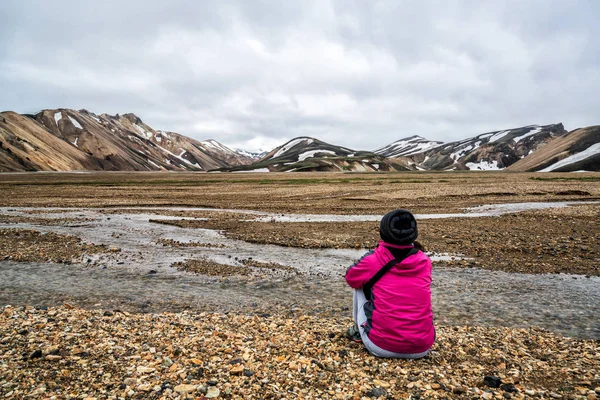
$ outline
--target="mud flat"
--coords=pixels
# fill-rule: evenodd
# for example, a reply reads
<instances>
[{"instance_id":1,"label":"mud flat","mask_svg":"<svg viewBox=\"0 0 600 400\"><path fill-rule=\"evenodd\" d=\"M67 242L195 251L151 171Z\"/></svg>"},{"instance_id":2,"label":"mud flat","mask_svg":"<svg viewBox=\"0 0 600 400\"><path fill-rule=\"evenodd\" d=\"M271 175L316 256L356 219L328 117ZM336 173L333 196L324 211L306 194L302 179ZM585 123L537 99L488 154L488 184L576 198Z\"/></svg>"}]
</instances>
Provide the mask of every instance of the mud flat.
<instances>
[{"instance_id":1,"label":"mud flat","mask_svg":"<svg viewBox=\"0 0 600 400\"><path fill-rule=\"evenodd\" d=\"M0 176L0 249L0 395L9 398L313 398L596 398L600 393L600 321L599 224L600 174L581 174L259 174L241 177L234 174L100 174L24 174ZM420 361L378 360L344 338L343 331L347 327L351 292L343 283L344 268L377 242L377 218L398 206L420 214L420 235L434 262L433 298L439 337L431 355ZM491 207L512 209L491 215L464 215L489 211ZM539 206L517 211L518 204L534 202Z\"/></svg>"}]
</instances>

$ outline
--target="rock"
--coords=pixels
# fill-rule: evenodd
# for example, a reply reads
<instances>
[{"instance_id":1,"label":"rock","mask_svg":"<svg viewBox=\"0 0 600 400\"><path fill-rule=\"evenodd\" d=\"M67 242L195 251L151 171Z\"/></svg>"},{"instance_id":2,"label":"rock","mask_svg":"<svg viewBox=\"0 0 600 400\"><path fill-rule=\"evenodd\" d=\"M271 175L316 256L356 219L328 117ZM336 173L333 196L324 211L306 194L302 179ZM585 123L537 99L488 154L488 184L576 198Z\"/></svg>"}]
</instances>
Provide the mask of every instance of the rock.
<instances>
[{"instance_id":1,"label":"rock","mask_svg":"<svg viewBox=\"0 0 600 400\"><path fill-rule=\"evenodd\" d=\"M500 389L506 392L510 393L514 393L518 392L518 389L512 384L505 383L500 385Z\"/></svg>"},{"instance_id":2,"label":"rock","mask_svg":"<svg viewBox=\"0 0 600 400\"><path fill-rule=\"evenodd\" d=\"M212 386L210 387L209 387L205 395L206 398L215 398L219 396L220 395L220 391L216 386Z\"/></svg>"},{"instance_id":3,"label":"rock","mask_svg":"<svg viewBox=\"0 0 600 400\"><path fill-rule=\"evenodd\" d=\"M197 385L184 384L180 384L180 385L175 386L174 390L178 393L188 394L191 393L195 392L197 389Z\"/></svg>"},{"instance_id":4,"label":"rock","mask_svg":"<svg viewBox=\"0 0 600 400\"><path fill-rule=\"evenodd\" d=\"M29 357L31 359L41 358L43 354L42 352L43 351L38 349L31 353Z\"/></svg>"},{"instance_id":5,"label":"rock","mask_svg":"<svg viewBox=\"0 0 600 400\"><path fill-rule=\"evenodd\" d=\"M452 393L457 394L465 394L467 390L463 387L461 386L457 386L452 389Z\"/></svg>"},{"instance_id":6,"label":"rock","mask_svg":"<svg viewBox=\"0 0 600 400\"><path fill-rule=\"evenodd\" d=\"M485 376L484 379L483 383L487 386L493 388L499 388L502 383L501 379L499 377L495 376Z\"/></svg>"},{"instance_id":7,"label":"rock","mask_svg":"<svg viewBox=\"0 0 600 400\"><path fill-rule=\"evenodd\" d=\"M535 391L530 389L526 389L525 391L525 395L526 394L530 396L535 396L536 392Z\"/></svg>"},{"instance_id":8,"label":"rock","mask_svg":"<svg viewBox=\"0 0 600 400\"><path fill-rule=\"evenodd\" d=\"M240 364L236 365L230 369L230 374L235 375L242 375L244 371L244 369L243 365L238 365Z\"/></svg>"},{"instance_id":9,"label":"rock","mask_svg":"<svg viewBox=\"0 0 600 400\"><path fill-rule=\"evenodd\" d=\"M147 373L151 373L156 371L156 369L151 367L142 366L138 366L140 367L137 367L137 372L141 374Z\"/></svg>"},{"instance_id":10,"label":"rock","mask_svg":"<svg viewBox=\"0 0 600 400\"><path fill-rule=\"evenodd\" d=\"M382 387L383 388L389 388L390 386L390 384L384 381L378 380L379 379L375 379L372 381L373 385Z\"/></svg>"},{"instance_id":11,"label":"rock","mask_svg":"<svg viewBox=\"0 0 600 400\"><path fill-rule=\"evenodd\" d=\"M387 391L384 389L380 387L375 387L366 392L366 396L374 398L378 398L383 396L387 396Z\"/></svg>"}]
</instances>

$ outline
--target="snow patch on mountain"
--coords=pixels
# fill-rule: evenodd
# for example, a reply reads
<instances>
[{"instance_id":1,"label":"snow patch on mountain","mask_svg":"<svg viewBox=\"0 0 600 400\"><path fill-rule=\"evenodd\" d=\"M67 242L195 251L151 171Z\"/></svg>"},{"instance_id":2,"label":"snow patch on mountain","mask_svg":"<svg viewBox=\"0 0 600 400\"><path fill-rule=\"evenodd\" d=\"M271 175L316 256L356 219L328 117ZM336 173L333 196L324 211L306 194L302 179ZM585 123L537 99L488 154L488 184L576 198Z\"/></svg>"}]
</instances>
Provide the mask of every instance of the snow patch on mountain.
<instances>
[{"instance_id":1,"label":"snow patch on mountain","mask_svg":"<svg viewBox=\"0 0 600 400\"><path fill-rule=\"evenodd\" d=\"M75 127L79 129L83 129L83 128L80 124L79 122L69 115L70 116L68 116L71 121Z\"/></svg>"},{"instance_id":2,"label":"snow patch on mountain","mask_svg":"<svg viewBox=\"0 0 600 400\"><path fill-rule=\"evenodd\" d=\"M213 148L219 151L222 151L230 153L234 151L230 149L218 142L212 139L200 142L205 146Z\"/></svg>"},{"instance_id":3,"label":"snow patch on mountain","mask_svg":"<svg viewBox=\"0 0 600 400\"><path fill-rule=\"evenodd\" d=\"M489 139L489 143L492 143L497 141L501 139L511 132L511 130L504 130L506 131L502 131L495 134Z\"/></svg>"},{"instance_id":4,"label":"snow patch on mountain","mask_svg":"<svg viewBox=\"0 0 600 400\"><path fill-rule=\"evenodd\" d=\"M542 128L538 126L537 125L534 129L527 133L523 135L516 137L513 138L513 140L517 143L523 139L534 135L540 132L541 132Z\"/></svg>"},{"instance_id":5,"label":"snow patch on mountain","mask_svg":"<svg viewBox=\"0 0 600 400\"><path fill-rule=\"evenodd\" d=\"M330 154L335 156L336 154L335 152L328 150L312 150L303 153L299 155L298 160L299 162L302 161L306 160L307 158L311 158L317 153L323 153Z\"/></svg>"},{"instance_id":6,"label":"snow patch on mountain","mask_svg":"<svg viewBox=\"0 0 600 400\"><path fill-rule=\"evenodd\" d=\"M482 160L477 163L470 162L465 164L468 169L469 167L469 170L480 170L485 171L495 170L499 170L503 169L498 167L498 162L495 160L489 162L485 160Z\"/></svg>"},{"instance_id":7,"label":"snow patch on mountain","mask_svg":"<svg viewBox=\"0 0 600 400\"><path fill-rule=\"evenodd\" d=\"M136 124L134 124L133 127L143 136L147 139L151 139L153 134L142 127Z\"/></svg>"},{"instance_id":8,"label":"snow patch on mountain","mask_svg":"<svg viewBox=\"0 0 600 400\"><path fill-rule=\"evenodd\" d=\"M287 152L297 145L301 143L309 140L310 142L308 143L313 143L312 139L301 138L297 138L287 143L278 150L271 158L275 158L279 157Z\"/></svg>"},{"instance_id":9,"label":"snow patch on mountain","mask_svg":"<svg viewBox=\"0 0 600 400\"><path fill-rule=\"evenodd\" d=\"M54 114L54 118L57 125L58 127L58 123L62 118L62 113L59 111L58 111Z\"/></svg>"},{"instance_id":10,"label":"snow patch on mountain","mask_svg":"<svg viewBox=\"0 0 600 400\"><path fill-rule=\"evenodd\" d=\"M91 114L90 114L89 115L90 117L99 123L103 122L96 116Z\"/></svg>"},{"instance_id":11,"label":"snow patch on mountain","mask_svg":"<svg viewBox=\"0 0 600 400\"><path fill-rule=\"evenodd\" d=\"M374 151L377 154L392 158L395 157L408 156L423 152L443 144L442 142L434 141L430 141L420 136L416 135L403 139L399 140L391 144Z\"/></svg>"},{"instance_id":12,"label":"snow patch on mountain","mask_svg":"<svg viewBox=\"0 0 600 400\"><path fill-rule=\"evenodd\" d=\"M565 158L539 171L542 172L550 172L560 168L586 159L593 156L600 154L600 143L596 143L585 150Z\"/></svg>"},{"instance_id":13,"label":"snow patch on mountain","mask_svg":"<svg viewBox=\"0 0 600 400\"><path fill-rule=\"evenodd\" d=\"M158 146L159 149L168 154L176 158L189 165L196 167L200 169L204 169L197 163L192 163L188 160L182 157L185 153L185 151L179 156L166 149L162 147ZM170 164L170 160L167 159L166 162Z\"/></svg>"}]
</instances>

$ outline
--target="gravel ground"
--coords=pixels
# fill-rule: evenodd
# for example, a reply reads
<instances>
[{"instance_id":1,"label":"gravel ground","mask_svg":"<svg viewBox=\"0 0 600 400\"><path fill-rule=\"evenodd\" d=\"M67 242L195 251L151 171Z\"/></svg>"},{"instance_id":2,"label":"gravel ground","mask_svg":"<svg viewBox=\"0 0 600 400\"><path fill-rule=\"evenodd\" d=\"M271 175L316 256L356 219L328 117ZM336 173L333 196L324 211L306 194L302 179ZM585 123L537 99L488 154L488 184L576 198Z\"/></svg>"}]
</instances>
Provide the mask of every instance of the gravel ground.
<instances>
[{"instance_id":1,"label":"gravel ground","mask_svg":"<svg viewBox=\"0 0 600 400\"><path fill-rule=\"evenodd\" d=\"M307 309L272 310L271 314L248 315L239 313L130 314L116 310L82 310L67 304L57 308L41 309L6 306L0 309L0 397L11 399L194 399L213 398L264 399L314 399L541 398L594 399L600 397L600 344L598 340L574 340L536 329L437 326L438 339L430 356L416 361L376 359L343 335L351 319L320 314L307 316ZM400 206L418 213L459 212L463 207L508 202L580 200L600 199L600 177L596 174L419 173L415 174L278 174L243 176L236 174L99 174L20 174L1 177L2 206L66 207L181 206L247 209L284 213L381 214ZM462 253L476 260L453 263L514 272L569 272L599 276L599 205L559 210L532 212L493 218L420 221L421 238L428 250ZM205 212L205 227L222 230L235 239L299 247L370 248L377 239L376 223L291 224L235 221L233 215ZM20 261L81 262L88 253L120 250L86 244L73 237L25 230L1 229L0 234L0 256ZM249 263L249 270L270 268ZM4 223L20 222L9 218Z\"/></svg>"},{"instance_id":2,"label":"gravel ground","mask_svg":"<svg viewBox=\"0 0 600 400\"><path fill-rule=\"evenodd\" d=\"M244 259L238 260L245 266L237 266L218 263L214 261L206 259L189 259L182 262L177 262L171 265L173 267L179 270L196 273L201 275L222 277L241 276L246 277L252 280L273 278L277 276L287 276L300 274L294 268L275 263L264 263L249 259Z\"/></svg>"},{"instance_id":3,"label":"gravel ground","mask_svg":"<svg viewBox=\"0 0 600 400\"><path fill-rule=\"evenodd\" d=\"M43 234L34 230L16 229L0 229L0 260L11 260L23 262L57 262L61 263L82 262L84 257L98 253L119 250L117 249L109 249L105 246L84 243L78 238L71 236L56 234L51 232Z\"/></svg>"},{"instance_id":4,"label":"gravel ground","mask_svg":"<svg viewBox=\"0 0 600 400\"><path fill-rule=\"evenodd\" d=\"M600 345L598 341L571 340L535 329L484 328L476 327L438 327L438 337L431 354L422 360L400 360L378 359L368 354L361 345L347 340L343 332L351 320L298 315L291 318L277 315L250 316L235 314L130 314L118 311L82 310L67 305L46 310L6 306L0 314L0 395L8 399L34 398L57 399L198 399L209 398L258 399L463 398L543 398L594 399L600 395Z\"/></svg>"}]
</instances>

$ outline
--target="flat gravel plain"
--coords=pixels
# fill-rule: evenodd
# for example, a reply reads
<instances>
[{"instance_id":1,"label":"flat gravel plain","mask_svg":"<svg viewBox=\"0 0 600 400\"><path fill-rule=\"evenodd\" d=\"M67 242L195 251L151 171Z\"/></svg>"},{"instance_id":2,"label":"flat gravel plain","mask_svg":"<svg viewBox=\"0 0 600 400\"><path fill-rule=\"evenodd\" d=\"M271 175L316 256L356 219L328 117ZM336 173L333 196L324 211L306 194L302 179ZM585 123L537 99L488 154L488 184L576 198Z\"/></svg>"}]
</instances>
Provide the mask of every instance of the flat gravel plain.
<instances>
[{"instance_id":1,"label":"flat gravel plain","mask_svg":"<svg viewBox=\"0 0 600 400\"><path fill-rule=\"evenodd\" d=\"M297 309L256 314L226 311L162 313L128 313L122 310L93 307L82 309L67 303L54 307L12 306L5 303L0 310L0 396L5 398L76 399L200 399L204 398L259 399L310 399L543 398L594 399L600 397L600 339L584 340L564 337L536 328L519 328L468 326L437 326L437 341L430 356L416 361L376 359L343 336L350 319ZM591 204L481 218L460 218L419 221L420 239L429 251L463 254L467 259L447 261L450 266L498 270L513 273L561 274L599 276L600 205L592 202L600 200L600 173L556 174L454 173L334 174L200 174L186 173L0 174L0 207L108 207L116 210L123 207L195 207L303 214L381 215L395 208L407 208L417 214L461 212L464 208L489 204L528 202L587 201ZM300 248L354 249L371 247L377 241L377 222L287 223L261 222L232 213L178 211L180 216L208 218L170 222L191 229L212 228L233 239ZM118 254L119 250L67 236L12 229L0 229L0 261L83 263L88 256ZM208 265L191 262L187 263L202 273ZM162 246L185 246L184 242L164 241ZM10 216L0 216L2 223L19 222ZM36 223L44 226L47 222L33 214Z\"/></svg>"}]
</instances>

